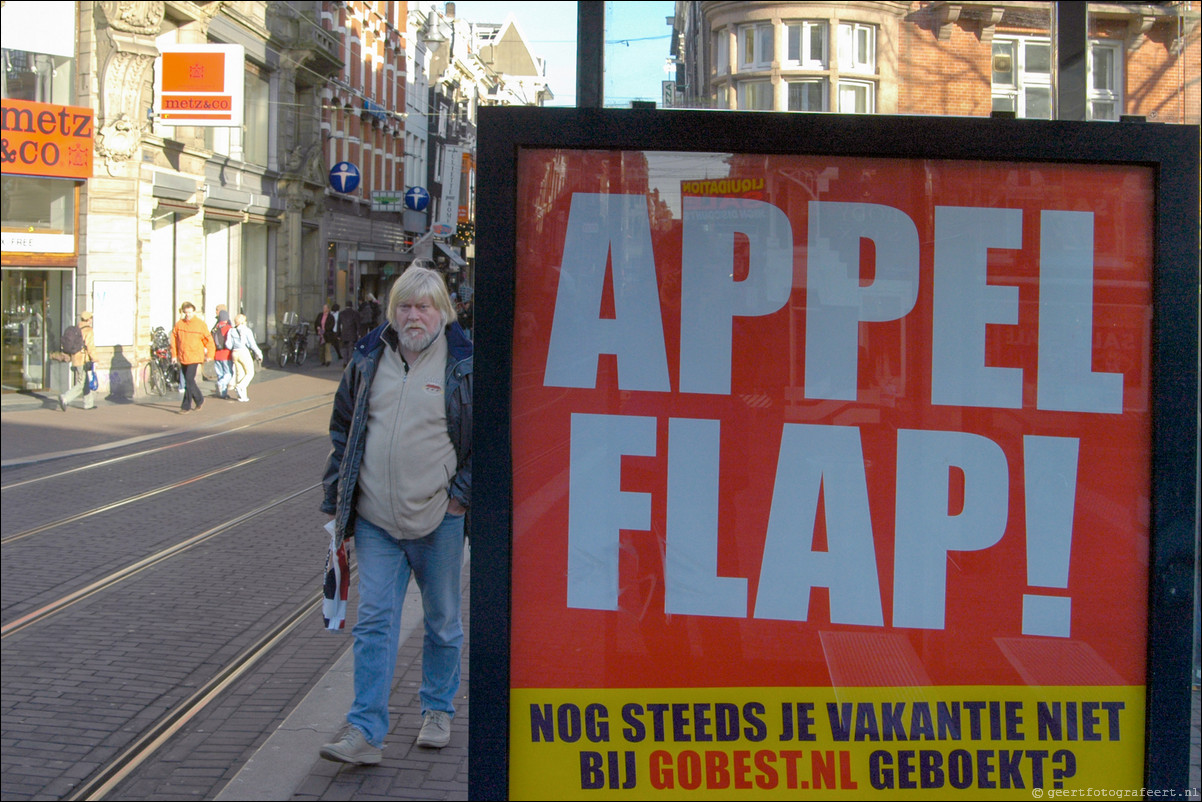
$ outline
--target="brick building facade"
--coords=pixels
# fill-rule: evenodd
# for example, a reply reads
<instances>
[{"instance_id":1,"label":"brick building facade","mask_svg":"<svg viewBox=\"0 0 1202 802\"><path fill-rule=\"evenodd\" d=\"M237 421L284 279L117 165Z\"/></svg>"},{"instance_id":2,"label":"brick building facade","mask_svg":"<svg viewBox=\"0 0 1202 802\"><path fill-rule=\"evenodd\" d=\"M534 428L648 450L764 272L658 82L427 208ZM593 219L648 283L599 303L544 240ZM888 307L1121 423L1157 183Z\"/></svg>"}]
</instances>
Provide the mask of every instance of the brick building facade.
<instances>
[{"instance_id":1,"label":"brick building facade","mask_svg":"<svg viewBox=\"0 0 1202 802\"><path fill-rule=\"evenodd\" d=\"M936 2L804 3L752 2L677 2L675 20L678 106L720 109L985 116L995 111L1014 111L1018 117L1054 117L1053 3L1043 2ZM1199 123L1200 35L1196 3L1174 2L1157 4L1089 3L1087 29L1087 118L1112 121L1129 114L1169 123Z\"/></svg>"}]
</instances>

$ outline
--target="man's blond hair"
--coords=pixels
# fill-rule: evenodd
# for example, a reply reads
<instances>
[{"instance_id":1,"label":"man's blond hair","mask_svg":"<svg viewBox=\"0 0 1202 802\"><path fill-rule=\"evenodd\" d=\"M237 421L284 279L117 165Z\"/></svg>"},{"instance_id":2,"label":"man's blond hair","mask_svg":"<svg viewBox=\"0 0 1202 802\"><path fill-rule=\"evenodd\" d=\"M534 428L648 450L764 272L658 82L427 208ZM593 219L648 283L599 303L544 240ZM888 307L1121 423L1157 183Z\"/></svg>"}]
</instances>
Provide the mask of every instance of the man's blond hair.
<instances>
[{"instance_id":1,"label":"man's blond hair","mask_svg":"<svg viewBox=\"0 0 1202 802\"><path fill-rule=\"evenodd\" d=\"M415 264L404 271L394 283L389 293L386 315L388 322L397 330L396 309L399 305L428 298L442 316L442 323L444 327L457 317L441 274L435 270Z\"/></svg>"}]
</instances>

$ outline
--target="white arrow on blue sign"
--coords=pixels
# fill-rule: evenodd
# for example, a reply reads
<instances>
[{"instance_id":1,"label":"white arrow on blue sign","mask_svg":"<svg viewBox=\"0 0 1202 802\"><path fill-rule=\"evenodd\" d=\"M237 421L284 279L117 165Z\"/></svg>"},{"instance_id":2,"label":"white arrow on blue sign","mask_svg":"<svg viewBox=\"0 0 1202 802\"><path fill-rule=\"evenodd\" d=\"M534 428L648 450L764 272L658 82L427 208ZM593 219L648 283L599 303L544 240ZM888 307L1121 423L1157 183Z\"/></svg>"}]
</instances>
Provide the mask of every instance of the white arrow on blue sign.
<instances>
[{"instance_id":1,"label":"white arrow on blue sign","mask_svg":"<svg viewBox=\"0 0 1202 802\"><path fill-rule=\"evenodd\" d=\"M424 211L429 204L430 198L428 191L424 188L415 186L410 188L405 194L404 199L406 208L416 211Z\"/></svg>"},{"instance_id":2,"label":"white arrow on blue sign","mask_svg":"<svg viewBox=\"0 0 1202 802\"><path fill-rule=\"evenodd\" d=\"M343 193L353 192L359 185L361 177L359 169L351 163L343 161L334 165L329 174L329 184L337 191Z\"/></svg>"}]
</instances>

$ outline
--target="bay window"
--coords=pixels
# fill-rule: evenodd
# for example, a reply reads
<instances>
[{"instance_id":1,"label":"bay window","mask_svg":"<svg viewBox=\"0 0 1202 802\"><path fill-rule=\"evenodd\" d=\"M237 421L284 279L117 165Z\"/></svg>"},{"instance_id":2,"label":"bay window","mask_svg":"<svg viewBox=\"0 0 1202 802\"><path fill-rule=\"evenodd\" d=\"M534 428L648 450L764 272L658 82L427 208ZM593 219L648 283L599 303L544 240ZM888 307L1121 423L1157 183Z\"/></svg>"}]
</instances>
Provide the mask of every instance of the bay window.
<instances>
[{"instance_id":1,"label":"bay window","mask_svg":"<svg viewBox=\"0 0 1202 802\"><path fill-rule=\"evenodd\" d=\"M742 69L766 69L770 67L774 57L774 28L769 22L764 24L748 25L739 27L739 62Z\"/></svg>"},{"instance_id":2,"label":"bay window","mask_svg":"<svg viewBox=\"0 0 1202 802\"><path fill-rule=\"evenodd\" d=\"M838 57L839 69L844 72L875 73L875 26L861 23L840 23L838 33Z\"/></svg>"},{"instance_id":3,"label":"bay window","mask_svg":"<svg viewBox=\"0 0 1202 802\"><path fill-rule=\"evenodd\" d=\"M712 48L714 72L718 75L727 75L730 71L729 42L729 37L727 29L723 28L713 33L713 39Z\"/></svg>"},{"instance_id":4,"label":"bay window","mask_svg":"<svg viewBox=\"0 0 1202 802\"><path fill-rule=\"evenodd\" d=\"M840 80L838 84L838 112L843 113L850 113L861 114L874 112L875 104L874 83L866 81Z\"/></svg>"},{"instance_id":5,"label":"bay window","mask_svg":"<svg viewBox=\"0 0 1202 802\"><path fill-rule=\"evenodd\" d=\"M828 80L821 78L788 81L788 103L787 110L792 111L808 111L815 112L826 111L827 107L826 101L828 90Z\"/></svg>"},{"instance_id":6,"label":"bay window","mask_svg":"<svg viewBox=\"0 0 1202 802\"><path fill-rule=\"evenodd\" d=\"M770 81L745 81L738 84L738 110L765 110L770 111L774 109L772 86Z\"/></svg>"},{"instance_id":7,"label":"bay window","mask_svg":"<svg viewBox=\"0 0 1202 802\"><path fill-rule=\"evenodd\" d=\"M823 20L809 20L786 24L786 53L785 66L804 69L827 69L827 41L828 23Z\"/></svg>"}]
</instances>

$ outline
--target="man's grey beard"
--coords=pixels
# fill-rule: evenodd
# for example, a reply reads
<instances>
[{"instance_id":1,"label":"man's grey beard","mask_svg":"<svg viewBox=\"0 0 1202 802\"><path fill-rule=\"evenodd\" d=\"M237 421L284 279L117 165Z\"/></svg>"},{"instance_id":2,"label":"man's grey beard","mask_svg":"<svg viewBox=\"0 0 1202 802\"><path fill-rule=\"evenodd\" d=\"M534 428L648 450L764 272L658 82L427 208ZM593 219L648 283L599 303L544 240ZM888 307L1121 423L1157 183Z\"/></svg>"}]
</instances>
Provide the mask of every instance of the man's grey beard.
<instances>
[{"instance_id":1,"label":"man's grey beard","mask_svg":"<svg viewBox=\"0 0 1202 802\"><path fill-rule=\"evenodd\" d=\"M426 332L422 329L403 329L399 337L401 344L406 350L417 353L423 351L431 345L439 334L438 330L431 332Z\"/></svg>"}]
</instances>

